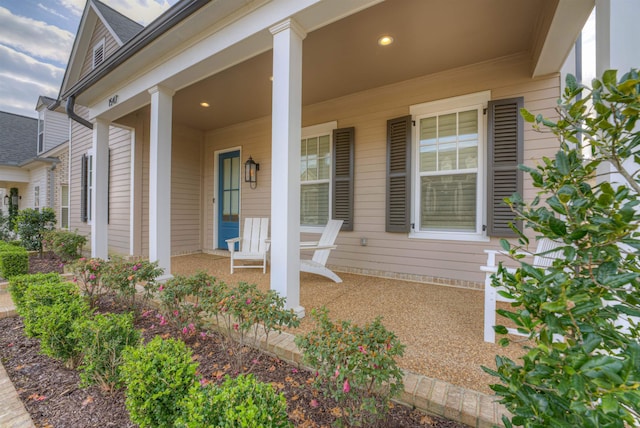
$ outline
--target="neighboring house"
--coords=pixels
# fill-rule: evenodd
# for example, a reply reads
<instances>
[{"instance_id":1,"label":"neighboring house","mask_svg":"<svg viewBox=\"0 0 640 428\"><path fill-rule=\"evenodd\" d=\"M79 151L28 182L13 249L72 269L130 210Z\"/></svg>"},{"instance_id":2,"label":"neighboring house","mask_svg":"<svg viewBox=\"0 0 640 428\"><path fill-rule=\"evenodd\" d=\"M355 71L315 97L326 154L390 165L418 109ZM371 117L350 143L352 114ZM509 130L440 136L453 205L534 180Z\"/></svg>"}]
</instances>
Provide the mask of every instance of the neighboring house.
<instances>
[{"instance_id":1,"label":"neighboring house","mask_svg":"<svg viewBox=\"0 0 640 428\"><path fill-rule=\"evenodd\" d=\"M18 209L51 207L55 210L59 228L69 228L69 198L68 161L69 119L62 109L49 110L56 100L40 95L36 107L38 119L19 116L8 113L0 112L0 142L1 146L0 161L0 196L4 213L8 211L5 195L10 196L11 189L17 189Z\"/></svg>"},{"instance_id":2,"label":"neighboring house","mask_svg":"<svg viewBox=\"0 0 640 428\"><path fill-rule=\"evenodd\" d=\"M70 151L70 227L90 236L92 256L106 258L109 252L155 259L169 274L171 255L226 249L225 239L235 236L245 217L269 217L271 222L271 285L286 298L288 306L299 310L299 241L321 231L328 218L343 219L344 225L328 263L338 270L475 288L482 286L483 249L498 246L498 238L510 236L511 213L501 200L518 190L529 200L536 194L531 182L517 171L517 163L533 165L544 156L553 156L559 146L553 135L534 132L517 114L520 107L551 117L561 92L560 70L595 2L586 0L258 0L180 1L144 29L97 0L87 0L59 97L72 118ZM257 183L245 182L244 165L250 157L258 163Z\"/></svg>"}]
</instances>

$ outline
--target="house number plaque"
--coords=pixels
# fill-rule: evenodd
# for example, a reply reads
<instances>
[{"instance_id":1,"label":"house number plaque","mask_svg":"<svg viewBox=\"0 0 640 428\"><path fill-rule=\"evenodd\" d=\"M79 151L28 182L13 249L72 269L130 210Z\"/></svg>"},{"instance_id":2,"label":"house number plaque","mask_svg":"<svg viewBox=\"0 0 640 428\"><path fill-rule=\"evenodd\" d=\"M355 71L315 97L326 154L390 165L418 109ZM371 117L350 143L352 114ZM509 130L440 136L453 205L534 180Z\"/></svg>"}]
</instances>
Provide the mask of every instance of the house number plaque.
<instances>
[{"instance_id":1,"label":"house number plaque","mask_svg":"<svg viewBox=\"0 0 640 428\"><path fill-rule=\"evenodd\" d=\"M113 97L110 97L108 102L109 106L110 107L118 103L118 95L114 95Z\"/></svg>"}]
</instances>

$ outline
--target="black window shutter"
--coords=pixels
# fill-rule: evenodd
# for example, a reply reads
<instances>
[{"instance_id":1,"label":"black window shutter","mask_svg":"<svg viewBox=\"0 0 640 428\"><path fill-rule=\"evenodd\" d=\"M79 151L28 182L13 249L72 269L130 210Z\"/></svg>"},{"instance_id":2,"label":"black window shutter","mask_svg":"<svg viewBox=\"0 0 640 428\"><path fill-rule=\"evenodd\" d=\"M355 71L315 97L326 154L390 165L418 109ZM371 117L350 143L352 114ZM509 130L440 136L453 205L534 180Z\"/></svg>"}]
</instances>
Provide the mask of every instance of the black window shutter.
<instances>
[{"instance_id":1,"label":"black window shutter","mask_svg":"<svg viewBox=\"0 0 640 428\"><path fill-rule=\"evenodd\" d=\"M88 182L88 155L84 154L81 159L81 180L80 184L81 188L81 197L80 204L81 218L81 222L87 222L88 220L87 204Z\"/></svg>"},{"instance_id":2,"label":"black window shutter","mask_svg":"<svg viewBox=\"0 0 640 428\"><path fill-rule=\"evenodd\" d=\"M387 156L386 211L386 232L410 232L410 193L411 185L410 181L411 137L412 121L410 116L405 116L387 121Z\"/></svg>"},{"instance_id":3,"label":"black window shutter","mask_svg":"<svg viewBox=\"0 0 640 428\"><path fill-rule=\"evenodd\" d=\"M353 231L354 225L353 217L354 207L354 144L355 128L351 127L349 128L335 129L333 132L333 172L332 182L333 190L332 219L343 220L342 231Z\"/></svg>"},{"instance_id":4,"label":"black window shutter","mask_svg":"<svg viewBox=\"0 0 640 428\"><path fill-rule=\"evenodd\" d=\"M522 96L517 98L490 101L488 105L488 226L488 236L511 237L516 236L509 226L515 219L515 215L504 201L505 198L510 197L515 193L522 195L523 183L522 173L517 166L523 162L523 141L524 123L519 111L524 105ZM522 227L518 222L517 226Z\"/></svg>"},{"instance_id":5,"label":"black window shutter","mask_svg":"<svg viewBox=\"0 0 640 428\"><path fill-rule=\"evenodd\" d=\"M110 222L110 196L111 174L111 149L108 149L108 171L107 192L107 224L111 223Z\"/></svg>"}]
</instances>

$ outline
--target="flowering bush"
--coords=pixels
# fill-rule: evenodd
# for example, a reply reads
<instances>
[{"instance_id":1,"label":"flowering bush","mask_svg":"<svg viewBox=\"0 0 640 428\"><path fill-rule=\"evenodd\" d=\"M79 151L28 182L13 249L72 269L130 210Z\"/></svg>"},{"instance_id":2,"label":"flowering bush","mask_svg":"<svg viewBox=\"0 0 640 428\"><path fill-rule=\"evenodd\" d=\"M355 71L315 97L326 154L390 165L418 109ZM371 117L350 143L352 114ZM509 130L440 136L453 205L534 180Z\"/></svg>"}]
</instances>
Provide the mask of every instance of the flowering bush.
<instances>
[{"instance_id":1,"label":"flowering bush","mask_svg":"<svg viewBox=\"0 0 640 428\"><path fill-rule=\"evenodd\" d=\"M335 324L330 320L326 308L313 310L311 315L317 325L315 329L307 334L296 337L295 342L302 351L305 362L317 370L316 384L325 394L338 402L341 409L341 421L350 425L361 426L374 425L377 419L382 419L387 413L390 399L403 389L402 374L394 358L402 356L405 346L401 344L394 333L386 330L379 317L363 327L344 321Z\"/></svg>"},{"instance_id":2,"label":"flowering bush","mask_svg":"<svg viewBox=\"0 0 640 428\"><path fill-rule=\"evenodd\" d=\"M97 300L102 293L104 288L102 285L101 279L102 273L105 268L107 262L101 259L95 258L90 259L80 258L72 265L72 270L74 274L74 282L76 282L80 290L87 299L91 307L95 306Z\"/></svg>"},{"instance_id":3,"label":"flowering bush","mask_svg":"<svg viewBox=\"0 0 640 428\"><path fill-rule=\"evenodd\" d=\"M126 407L130 414L131 421L143 428L173 427L176 419L181 413L181 402L196 382L196 370L198 364L192 361L191 351L183 342L172 339L165 340L157 336L146 345L125 348L123 352L123 363L120 369L120 376L126 387Z\"/></svg>"},{"instance_id":4,"label":"flowering bush","mask_svg":"<svg viewBox=\"0 0 640 428\"><path fill-rule=\"evenodd\" d=\"M144 260L133 262L127 262L119 260L113 260L108 263L106 267L102 272L102 281L105 287L115 292L118 297L126 304L129 309L136 309L136 285L139 284L143 287L143 300L148 300L158 289L156 279L163 274L163 269L158 267L158 263Z\"/></svg>"},{"instance_id":5,"label":"flowering bush","mask_svg":"<svg viewBox=\"0 0 640 428\"><path fill-rule=\"evenodd\" d=\"M199 272L192 276L188 276L176 275L158 288L158 294L164 319L176 327L188 333L192 333L192 330L201 328L203 324L203 307L201 300L205 300L205 306L212 300L219 301L220 293L216 293L216 290L222 290L226 289L226 284L216 281L216 278L203 272Z\"/></svg>"},{"instance_id":6,"label":"flowering bush","mask_svg":"<svg viewBox=\"0 0 640 428\"><path fill-rule=\"evenodd\" d=\"M175 427L202 428L215 427L224 428L245 427L286 428L293 427L287 416L286 399L282 393L278 394L270 384L257 381L252 375L241 375L235 378L227 378L223 384L219 387L213 384L208 384L201 386L197 384L193 386L189 394L182 402L183 411L182 415L176 422Z\"/></svg>"},{"instance_id":7,"label":"flowering bush","mask_svg":"<svg viewBox=\"0 0 640 428\"><path fill-rule=\"evenodd\" d=\"M51 230L43 232L42 243L45 249L52 251L56 255L61 258L64 263L78 259L81 255L83 246L86 244L86 237L75 232L63 230Z\"/></svg>"},{"instance_id":8,"label":"flowering bush","mask_svg":"<svg viewBox=\"0 0 640 428\"><path fill-rule=\"evenodd\" d=\"M261 333L264 333L265 344L268 343L270 333L274 331L281 331L283 327L295 327L299 326L299 321L293 310L284 309L285 299L281 297L274 291L262 292L256 286L241 282L237 287L229 289L223 294L218 302L208 301L206 305L206 309L210 315L215 315L219 330L229 339L224 342L230 351L235 357L235 371L250 371L254 365L245 369L243 348L247 346L258 347Z\"/></svg>"}]
</instances>

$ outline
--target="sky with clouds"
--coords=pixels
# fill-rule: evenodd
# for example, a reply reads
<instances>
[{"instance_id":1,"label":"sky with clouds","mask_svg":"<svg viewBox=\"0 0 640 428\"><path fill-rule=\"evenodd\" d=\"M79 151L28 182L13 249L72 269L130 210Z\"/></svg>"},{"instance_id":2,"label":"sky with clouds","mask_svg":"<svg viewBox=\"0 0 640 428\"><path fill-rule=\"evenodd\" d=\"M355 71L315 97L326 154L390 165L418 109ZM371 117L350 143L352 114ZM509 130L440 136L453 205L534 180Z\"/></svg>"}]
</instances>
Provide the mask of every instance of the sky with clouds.
<instances>
[{"instance_id":1,"label":"sky with clouds","mask_svg":"<svg viewBox=\"0 0 640 428\"><path fill-rule=\"evenodd\" d=\"M57 97L86 0L0 0L0 110L31 117L37 117L35 109L38 96L43 95L53 98ZM102 0L102 2L139 23L146 25L179 0Z\"/></svg>"}]
</instances>

